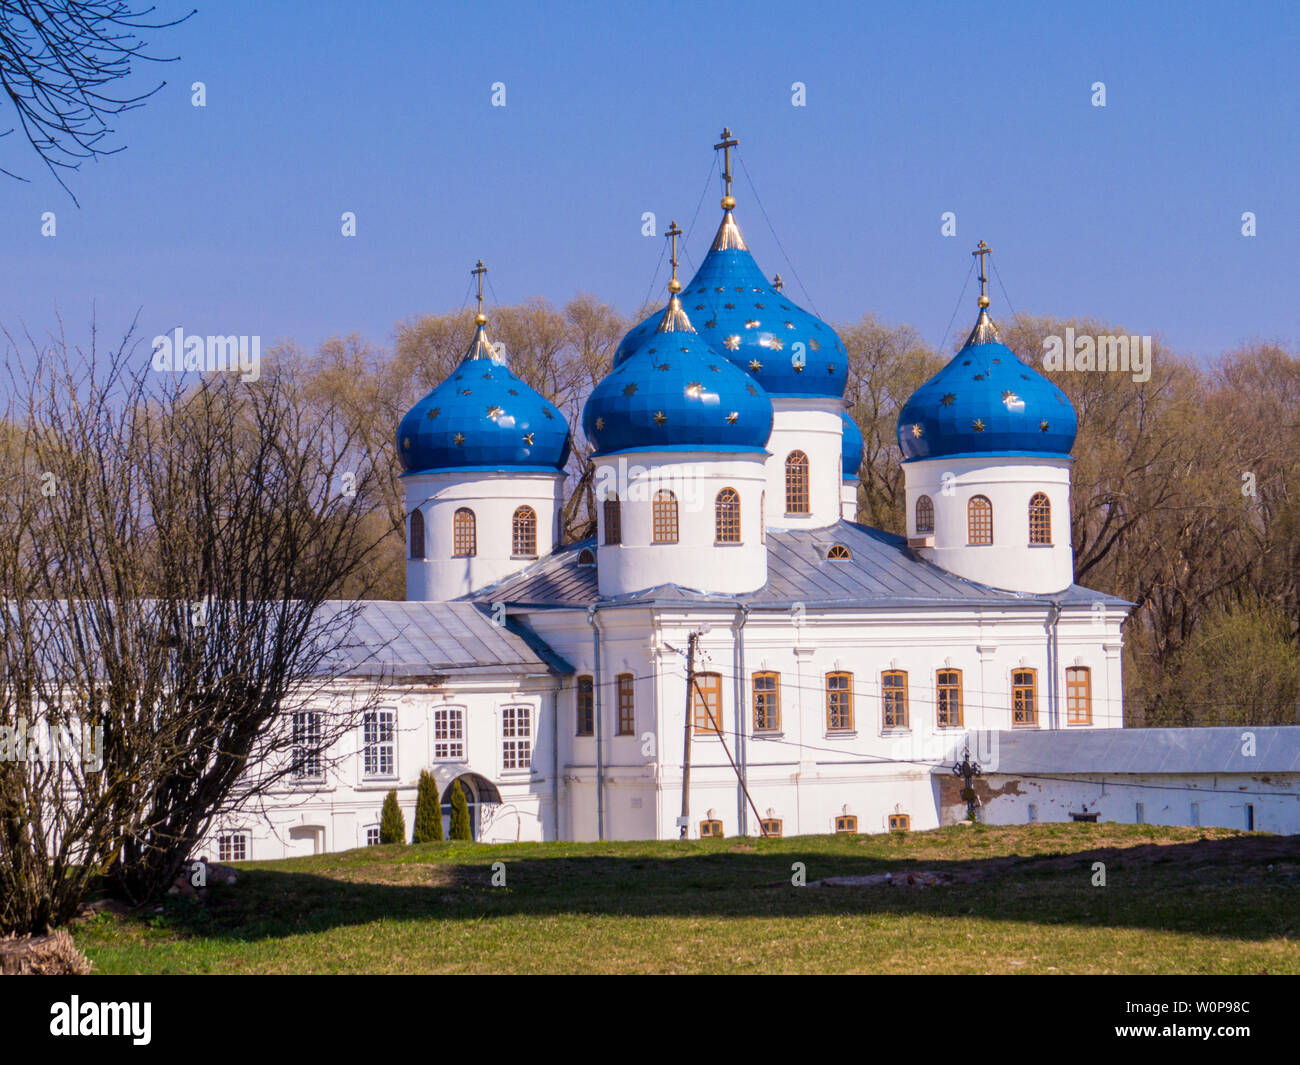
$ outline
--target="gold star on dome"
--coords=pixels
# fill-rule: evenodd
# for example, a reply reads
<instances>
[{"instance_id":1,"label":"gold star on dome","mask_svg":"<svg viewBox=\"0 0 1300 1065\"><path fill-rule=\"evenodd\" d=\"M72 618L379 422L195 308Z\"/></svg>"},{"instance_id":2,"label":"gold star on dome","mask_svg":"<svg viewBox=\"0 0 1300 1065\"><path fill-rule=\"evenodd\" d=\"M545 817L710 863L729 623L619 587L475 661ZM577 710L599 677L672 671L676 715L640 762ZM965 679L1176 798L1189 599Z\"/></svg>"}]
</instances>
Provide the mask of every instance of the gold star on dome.
<instances>
[{"instance_id":1,"label":"gold star on dome","mask_svg":"<svg viewBox=\"0 0 1300 1065\"><path fill-rule=\"evenodd\" d=\"M709 364L708 369L713 372L720 372L720 367L713 364Z\"/></svg>"},{"instance_id":2,"label":"gold star on dome","mask_svg":"<svg viewBox=\"0 0 1300 1065\"><path fill-rule=\"evenodd\" d=\"M689 348L685 346L681 346L680 351L684 354L689 354Z\"/></svg>"},{"instance_id":3,"label":"gold star on dome","mask_svg":"<svg viewBox=\"0 0 1300 1065\"><path fill-rule=\"evenodd\" d=\"M972 427L975 431L980 432L984 431L985 427L985 423L980 419L976 418L972 423Z\"/></svg>"},{"instance_id":4,"label":"gold star on dome","mask_svg":"<svg viewBox=\"0 0 1300 1065\"><path fill-rule=\"evenodd\" d=\"M1010 390L1003 390L1001 397L1004 402L1009 401L1014 402L1017 398L1015 393Z\"/></svg>"},{"instance_id":5,"label":"gold star on dome","mask_svg":"<svg viewBox=\"0 0 1300 1065\"><path fill-rule=\"evenodd\" d=\"M761 303L756 302L754 305L756 309L765 309L765 305Z\"/></svg>"},{"instance_id":6,"label":"gold star on dome","mask_svg":"<svg viewBox=\"0 0 1300 1065\"><path fill-rule=\"evenodd\" d=\"M403 438L403 448L408 450L411 446L411 442L409 437Z\"/></svg>"},{"instance_id":7,"label":"gold star on dome","mask_svg":"<svg viewBox=\"0 0 1300 1065\"><path fill-rule=\"evenodd\" d=\"M486 413L489 418L496 418L502 415L504 412L501 406L493 405L488 407Z\"/></svg>"},{"instance_id":8,"label":"gold star on dome","mask_svg":"<svg viewBox=\"0 0 1300 1065\"><path fill-rule=\"evenodd\" d=\"M763 365L758 359L753 359L749 364L749 370L752 372L757 372L761 370Z\"/></svg>"},{"instance_id":9,"label":"gold star on dome","mask_svg":"<svg viewBox=\"0 0 1300 1065\"><path fill-rule=\"evenodd\" d=\"M530 432L525 434L524 435L523 440L526 445L531 446L534 444L534 433Z\"/></svg>"},{"instance_id":10,"label":"gold star on dome","mask_svg":"<svg viewBox=\"0 0 1300 1065\"><path fill-rule=\"evenodd\" d=\"M757 328L761 323L757 320L751 320L753 319L745 321L745 328L748 329L753 328Z\"/></svg>"},{"instance_id":11,"label":"gold star on dome","mask_svg":"<svg viewBox=\"0 0 1300 1065\"><path fill-rule=\"evenodd\" d=\"M668 420L662 409L654 414L654 421L656 425L662 425Z\"/></svg>"},{"instance_id":12,"label":"gold star on dome","mask_svg":"<svg viewBox=\"0 0 1300 1065\"><path fill-rule=\"evenodd\" d=\"M657 366L656 368L661 371L667 371L671 368L669 363L664 363Z\"/></svg>"},{"instance_id":13,"label":"gold star on dome","mask_svg":"<svg viewBox=\"0 0 1300 1065\"><path fill-rule=\"evenodd\" d=\"M553 420L555 416L553 412L548 408L543 408L542 414L549 420Z\"/></svg>"},{"instance_id":14,"label":"gold star on dome","mask_svg":"<svg viewBox=\"0 0 1300 1065\"><path fill-rule=\"evenodd\" d=\"M491 372L486 372L482 375L485 380L493 380Z\"/></svg>"},{"instance_id":15,"label":"gold star on dome","mask_svg":"<svg viewBox=\"0 0 1300 1065\"><path fill-rule=\"evenodd\" d=\"M724 292L725 288L720 286L715 288L715 292L720 293Z\"/></svg>"},{"instance_id":16,"label":"gold star on dome","mask_svg":"<svg viewBox=\"0 0 1300 1065\"><path fill-rule=\"evenodd\" d=\"M735 309L735 304L731 303L724 304L724 309L730 310Z\"/></svg>"},{"instance_id":17,"label":"gold star on dome","mask_svg":"<svg viewBox=\"0 0 1300 1065\"><path fill-rule=\"evenodd\" d=\"M752 384L747 384L746 388L749 394L756 396L757 395L757 391L756 387Z\"/></svg>"},{"instance_id":18,"label":"gold star on dome","mask_svg":"<svg viewBox=\"0 0 1300 1065\"><path fill-rule=\"evenodd\" d=\"M913 424L911 428L913 436L916 438L920 438L923 434L923 426L920 424Z\"/></svg>"},{"instance_id":19,"label":"gold star on dome","mask_svg":"<svg viewBox=\"0 0 1300 1065\"><path fill-rule=\"evenodd\" d=\"M1040 430L1046 433L1049 429L1049 424L1047 420L1042 420L1040 423Z\"/></svg>"},{"instance_id":20,"label":"gold star on dome","mask_svg":"<svg viewBox=\"0 0 1300 1065\"><path fill-rule=\"evenodd\" d=\"M815 352L820 350L820 346L819 342L815 339L808 339L808 345L811 350Z\"/></svg>"},{"instance_id":21,"label":"gold star on dome","mask_svg":"<svg viewBox=\"0 0 1300 1065\"><path fill-rule=\"evenodd\" d=\"M628 397L632 396L637 390L639 386L635 383L631 383L623 388L623 394Z\"/></svg>"},{"instance_id":22,"label":"gold star on dome","mask_svg":"<svg viewBox=\"0 0 1300 1065\"><path fill-rule=\"evenodd\" d=\"M705 322L705 328L712 329L716 327L716 319L711 319Z\"/></svg>"},{"instance_id":23,"label":"gold star on dome","mask_svg":"<svg viewBox=\"0 0 1300 1065\"><path fill-rule=\"evenodd\" d=\"M518 395L518 391L512 388L507 390L509 395L515 396Z\"/></svg>"},{"instance_id":24,"label":"gold star on dome","mask_svg":"<svg viewBox=\"0 0 1300 1065\"><path fill-rule=\"evenodd\" d=\"M472 394L472 390L467 388L461 391L460 395L464 396L468 396Z\"/></svg>"},{"instance_id":25,"label":"gold star on dome","mask_svg":"<svg viewBox=\"0 0 1300 1065\"><path fill-rule=\"evenodd\" d=\"M795 373L804 373L804 364L800 363L794 363L793 368Z\"/></svg>"},{"instance_id":26,"label":"gold star on dome","mask_svg":"<svg viewBox=\"0 0 1300 1065\"><path fill-rule=\"evenodd\" d=\"M793 330L795 327L793 323L787 320L784 324L787 329Z\"/></svg>"},{"instance_id":27,"label":"gold star on dome","mask_svg":"<svg viewBox=\"0 0 1300 1065\"><path fill-rule=\"evenodd\" d=\"M729 350L733 351L737 350L740 345L741 338L737 335L732 334L725 338L723 342L724 346Z\"/></svg>"},{"instance_id":28,"label":"gold star on dome","mask_svg":"<svg viewBox=\"0 0 1300 1065\"><path fill-rule=\"evenodd\" d=\"M697 397L702 393L703 387L701 383L697 382L690 382L686 387L685 391L688 396Z\"/></svg>"},{"instance_id":29,"label":"gold star on dome","mask_svg":"<svg viewBox=\"0 0 1300 1065\"><path fill-rule=\"evenodd\" d=\"M733 411L727 415L726 421L730 424L735 424L738 420L738 412Z\"/></svg>"},{"instance_id":30,"label":"gold star on dome","mask_svg":"<svg viewBox=\"0 0 1300 1065\"><path fill-rule=\"evenodd\" d=\"M603 430L605 423L603 417L598 417L595 421L595 426L597 430Z\"/></svg>"},{"instance_id":31,"label":"gold star on dome","mask_svg":"<svg viewBox=\"0 0 1300 1065\"><path fill-rule=\"evenodd\" d=\"M434 407L429 409L427 413L427 417L431 419L436 418L440 413L440 408Z\"/></svg>"},{"instance_id":32,"label":"gold star on dome","mask_svg":"<svg viewBox=\"0 0 1300 1065\"><path fill-rule=\"evenodd\" d=\"M769 336L766 341L766 346L775 351L779 351L783 349L784 343L782 340L774 336Z\"/></svg>"},{"instance_id":33,"label":"gold star on dome","mask_svg":"<svg viewBox=\"0 0 1300 1065\"><path fill-rule=\"evenodd\" d=\"M951 406L956 401L956 397L954 393L946 393L941 400L942 405L946 407Z\"/></svg>"},{"instance_id":34,"label":"gold star on dome","mask_svg":"<svg viewBox=\"0 0 1300 1065\"><path fill-rule=\"evenodd\" d=\"M459 432L457 432L454 437L454 442L457 446L461 446L465 443L465 438L463 434Z\"/></svg>"},{"instance_id":35,"label":"gold star on dome","mask_svg":"<svg viewBox=\"0 0 1300 1065\"><path fill-rule=\"evenodd\" d=\"M828 374L833 375L835 374L835 366L832 362L827 368Z\"/></svg>"}]
</instances>

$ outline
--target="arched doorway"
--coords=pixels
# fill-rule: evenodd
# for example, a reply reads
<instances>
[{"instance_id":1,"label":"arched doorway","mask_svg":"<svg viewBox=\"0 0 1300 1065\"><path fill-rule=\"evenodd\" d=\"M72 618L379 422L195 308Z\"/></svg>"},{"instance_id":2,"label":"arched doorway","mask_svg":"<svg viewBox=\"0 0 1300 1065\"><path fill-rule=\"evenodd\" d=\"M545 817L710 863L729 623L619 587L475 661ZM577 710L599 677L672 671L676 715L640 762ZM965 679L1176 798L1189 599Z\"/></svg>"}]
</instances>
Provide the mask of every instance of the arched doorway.
<instances>
[{"instance_id":1,"label":"arched doorway","mask_svg":"<svg viewBox=\"0 0 1300 1065\"><path fill-rule=\"evenodd\" d=\"M472 838L477 841L480 837L480 830L485 818L489 818L493 808L500 805L502 800L499 791L493 783L479 774L470 772L460 775L447 785L442 796L442 812L444 820L444 833L449 837L450 830L451 792L453 784L459 782L466 799L469 811Z\"/></svg>"}]
</instances>

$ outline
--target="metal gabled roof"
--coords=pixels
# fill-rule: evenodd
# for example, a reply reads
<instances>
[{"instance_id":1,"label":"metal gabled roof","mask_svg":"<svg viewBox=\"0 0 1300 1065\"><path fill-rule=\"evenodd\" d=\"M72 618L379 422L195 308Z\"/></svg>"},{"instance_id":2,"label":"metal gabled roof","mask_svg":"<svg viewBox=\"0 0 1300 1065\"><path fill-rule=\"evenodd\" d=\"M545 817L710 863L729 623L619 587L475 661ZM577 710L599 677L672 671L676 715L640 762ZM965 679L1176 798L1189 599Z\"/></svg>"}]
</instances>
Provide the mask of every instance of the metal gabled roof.
<instances>
[{"instance_id":1,"label":"metal gabled roof","mask_svg":"<svg viewBox=\"0 0 1300 1065\"><path fill-rule=\"evenodd\" d=\"M329 663L330 669L354 674L396 676L458 674L505 674L573 672L566 661L552 651L536 635L513 620L499 625L479 606L470 602L415 602L367 601L356 604L333 601L322 605L321 621L327 623L331 615L338 617L354 608L347 640L332 650Z\"/></svg>"},{"instance_id":2,"label":"metal gabled roof","mask_svg":"<svg viewBox=\"0 0 1300 1065\"><path fill-rule=\"evenodd\" d=\"M1242 726L1226 727L1006 730L980 734L979 750L996 752L996 774L1137 774L1300 773L1300 726ZM1253 735L1254 755L1245 753L1249 748L1246 734Z\"/></svg>"},{"instance_id":3,"label":"metal gabled roof","mask_svg":"<svg viewBox=\"0 0 1300 1065\"><path fill-rule=\"evenodd\" d=\"M1035 595L992 588L958 577L920 558L907 547L905 538L844 520L826 529L767 531L768 581L762 589L746 595L721 595L668 585L620 596L603 598L599 596L596 567L577 563L581 549L598 550L593 538L569 545L513 576L475 594L474 600L488 603L503 602L512 607L550 608L698 603L784 609L795 603L818 607L873 608L955 605L1000 607L1022 605L1105 603L1124 610L1132 605L1124 600L1075 585L1056 595ZM842 544L850 550L850 559L830 561L824 556L832 544Z\"/></svg>"}]
</instances>

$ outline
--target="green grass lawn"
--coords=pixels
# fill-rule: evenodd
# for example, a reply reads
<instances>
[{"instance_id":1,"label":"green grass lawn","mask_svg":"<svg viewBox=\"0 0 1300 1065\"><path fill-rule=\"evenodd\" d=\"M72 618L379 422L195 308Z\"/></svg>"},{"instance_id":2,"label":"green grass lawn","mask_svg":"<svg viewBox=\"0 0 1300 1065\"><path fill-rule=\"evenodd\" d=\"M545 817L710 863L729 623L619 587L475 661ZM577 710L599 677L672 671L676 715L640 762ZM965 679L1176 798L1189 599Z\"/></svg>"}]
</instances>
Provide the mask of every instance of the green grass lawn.
<instances>
[{"instance_id":1,"label":"green grass lawn","mask_svg":"<svg viewBox=\"0 0 1300 1065\"><path fill-rule=\"evenodd\" d=\"M1221 830L1101 824L971 826L908 834L649 842L386 846L293 860L241 864L238 885L211 888L206 904L171 898L162 913L100 913L74 926L77 943L103 973L573 972L1300 973L1300 839ZM955 882L933 887L791 885L794 862L805 863L809 883L822 877L922 870L947 873ZM1094 886L1094 862L1105 862L1106 887ZM496 862L504 863L506 886L491 885Z\"/></svg>"}]
</instances>

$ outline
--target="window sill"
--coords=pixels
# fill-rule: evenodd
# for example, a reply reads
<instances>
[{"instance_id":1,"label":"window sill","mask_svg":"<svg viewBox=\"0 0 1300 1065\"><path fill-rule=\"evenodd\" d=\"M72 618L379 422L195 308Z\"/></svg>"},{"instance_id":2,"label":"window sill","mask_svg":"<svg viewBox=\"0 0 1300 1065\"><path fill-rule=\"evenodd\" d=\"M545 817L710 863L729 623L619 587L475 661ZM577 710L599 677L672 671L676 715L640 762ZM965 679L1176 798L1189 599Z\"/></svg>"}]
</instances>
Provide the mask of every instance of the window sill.
<instances>
[{"instance_id":1,"label":"window sill","mask_svg":"<svg viewBox=\"0 0 1300 1065\"><path fill-rule=\"evenodd\" d=\"M511 560L536 560L540 557L536 554L522 555L513 555L509 556Z\"/></svg>"},{"instance_id":2,"label":"window sill","mask_svg":"<svg viewBox=\"0 0 1300 1065\"><path fill-rule=\"evenodd\" d=\"M457 559L467 559L476 557L476 553L470 553L468 554L453 554L450 558Z\"/></svg>"},{"instance_id":3,"label":"window sill","mask_svg":"<svg viewBox=\"0 0 1300 1065\"><path fill-rule=\"evenodd\" d=\"M1014 729L1036 729L1040 727L1037 721L1034 722L1020 723L1013 722L1011 727Z\"/></svg>"},{"instance_id":4,"label":"window sill","mask_svg":"<svg viewBox=\"0 0 1300 1065\"><path fill-rule=\"evenodd\" d=\"M1050 543L1030 543L1026 546L1031 549L1051 549L1054 545Z\"/></svg>"},{"instance_id":5,"label":"window sill","mask_svg":"<svg viewBox=\"0 0 1300 1065\"><path fill-rule=\"evenodd\" d=\"M756 730L752 732L752 738L757 739L769 739L778 740L784 737L783 731L777 729L775 730Z\"/></svg>"},{"instance_id":6,"label":"window sill","mask_svg":"<svg viewBox=\"0 0 1300 1065\"><path fill-rule=\"evenodd\" d=\"M807 518L811 517L811 511L793 512L786 511L783 517L787 519L794 519Z\"/></svg>"},{"instance_id":7,"label":"window sill","mask_svg":"<svg viewBox=\"0 0 1300 1065\"><path fill-rule=\"evenodd\" d=\"M910 726L895 726L891 727L883 727L878 734L882 737L901 736L910 735L912 731Z\"/></svg>"},{"instance_id":8,"label":"window sill","mask_svg":"<svg viewBox=\"0 0 1300 1065\"><path fill-rule=\"evenodd\" d=\"M434 756L433 761L440 764L468 764L468 758L464 755L458 755L456 756Z\"/></svg>"},{"instance_id":9,"label":"window sill","mask_svg":"<svg viewBox=\"0 0 1300 1065\"><path fill-rule=\"evenodd\" d=\"M994 544L990 543L969 543L965 546L969 547L994 546Z\"/></svg>"},{"instance_id":10,"label":"window sill","mask_svg":"<svg viewBox=\"0 0 1300 1065\"><path fill-rule=\"evenodd\" d=\"M849 729L845 730L827 730L824 734L824 739L851 739L856 738L858 734L855 729Z\"/></svg>"},{"instance_id":11,"label":"window sill","mask_svg":"<svg viewBox=\"0 0 1300 1065\"><path fill-rule=\"evenodd\" d=\"M1083 721L1073 722L1067 721L1067 727L1075 728L1086 727L1092 727L1094 723L1090 720L1088 721Z\"/></svg>"},{"instance_id":12,"label":"window sill","mask_svg":"<svg viewBox=\"0 0 1300 1065\"><path fill-rule=\"evenodd\" d=\"M738 548L744 546L743 541L714 541L714 547L729 548Z\"/></svg>"},{"instance_id":13,"label":"window sill","mask_svg":"<svg viewBox=\"0 0 1300 1065\"><path fill-rule=\"evenodd\" d=\"M963 723L959 722L954 724L947 724L937 723L936 728L949 731L961 730L965 727Z\"/></svg>"},{"instance_id":14,"label":"window sill","mask_svg":"<svg viewBox=\"0 0 1300 1065\"><path fill-rule=\"evenodd\" d=\"M501 778L528 778L535 775L533 769L530 767L521 769L501 769Z\"/></svg>"},{"instance_id":15,"label":"window sill","mask_svg":"<svg viewBox=\"0 0 1300 1065\"><path fill-rule=\"evenodd\" d=\"M361 783L357 786L357 791L371 791L390 790L396 785L400 784L400 778L394 776L392 777L372 777L363 779Z\"/></svg>"},{"instance_id":16,"label":"window sill","mask_svg":"<svg viewBox=\"0 0 1300 1065\"><path fill-rule=\"evenodd\" d=\"M650 546L673 546L678 544L679 540L653 540L650 542Z\"/></svg>"}]
</instances>

